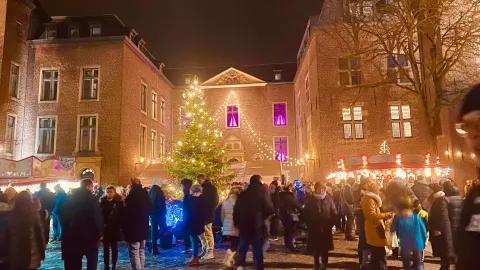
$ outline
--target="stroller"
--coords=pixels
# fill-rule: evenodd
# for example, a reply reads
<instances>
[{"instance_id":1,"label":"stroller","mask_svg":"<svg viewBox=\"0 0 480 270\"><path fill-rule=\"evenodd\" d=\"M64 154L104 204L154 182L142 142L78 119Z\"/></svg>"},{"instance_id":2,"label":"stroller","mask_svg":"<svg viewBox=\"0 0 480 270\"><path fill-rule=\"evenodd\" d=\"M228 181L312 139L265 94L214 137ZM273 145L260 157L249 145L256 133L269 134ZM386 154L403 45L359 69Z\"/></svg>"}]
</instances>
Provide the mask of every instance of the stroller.
<instances>
[{"instance_id":1,"label":"stroller","mask_svg":"<svg viewBox=\"0 0 480 270\"><path fill-rule=\"evenodd\" d=\"M307 240L308 236L307 231L307 227L305 222L299 221L301 222L298 222L295 228L296 228L296 238L295 236L294 241L297 251L299 251L300 253L304 253L306 252L307 244Z\"/></svg>"}]
</instances>

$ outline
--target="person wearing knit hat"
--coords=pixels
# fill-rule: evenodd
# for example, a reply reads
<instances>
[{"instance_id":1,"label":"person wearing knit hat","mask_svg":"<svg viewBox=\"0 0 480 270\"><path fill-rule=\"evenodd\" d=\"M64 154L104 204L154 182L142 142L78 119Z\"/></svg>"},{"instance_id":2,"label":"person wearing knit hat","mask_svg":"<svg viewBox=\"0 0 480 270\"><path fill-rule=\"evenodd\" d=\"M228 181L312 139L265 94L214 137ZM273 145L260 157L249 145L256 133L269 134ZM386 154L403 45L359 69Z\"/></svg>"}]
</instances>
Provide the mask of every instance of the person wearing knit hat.
<instances>
[{"instance_id":1,"label":"person wearing knit hat","mask_svg":"<svg viewBox=\"0 0 480 270\"><path fill-rule=\"evenodd\" d=\"M456 247L457 262L456 269L461 270L480 269L480 262L479 258L480 252L480 185L475 185L469 191L464 201L460 216L459 226L457 234L458 236L458 244ZM459 113L459 123L455 125L457 132L464 137L467 144L476 155L480 157L480 83L471 89L464 97Z\"/></svg>"}]
</instances>

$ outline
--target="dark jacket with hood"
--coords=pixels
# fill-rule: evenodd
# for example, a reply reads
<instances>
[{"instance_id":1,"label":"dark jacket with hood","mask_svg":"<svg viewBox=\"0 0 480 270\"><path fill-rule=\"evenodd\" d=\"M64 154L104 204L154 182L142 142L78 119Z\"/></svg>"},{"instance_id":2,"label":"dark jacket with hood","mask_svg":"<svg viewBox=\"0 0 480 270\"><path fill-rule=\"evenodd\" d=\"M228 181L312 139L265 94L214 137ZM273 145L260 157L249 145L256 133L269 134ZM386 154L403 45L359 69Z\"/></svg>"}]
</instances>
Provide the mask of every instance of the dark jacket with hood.
<instances>
[{"instance_id":1,"label":"dark jacket with hood","mask_svg":"<svg viewBox=\"0 0 480 270\"><path fill-rule=\"evenodd\" d=\"M295 200L295 197L293 193L288 191L283 191L279 193L280 209L279 214L280 212L280 218L283 219L291 219L291 214L296 212L300 212L302 209L302 205Z\"/></svg>"},{"instance_id":2,"label":"dark jacket with hood","mask_svg":"<svg viewBox=\"0 0 480 270\"><path fill-rule=\"evenodd\" d=\"M219 198L218 194L217 189L211 182L210 180L206 180L202 185L203 192L201 196L203 200L204 206L204 224L206 225L214 222L215 217L215 211L219 203Z\"/></svg>"},{"instance_id":3,"label":"dark jacket with hood","mask_svg":"<svg viewBox=\"0 0 480 270\"><path fill-rule=\"evenodd\" d=\"M251 181L249 187L239 195L234 208L233 218L235 227L239 229L240 235L245 235L249 237L263 237L266 231L265 220L273 214L274 214L274 209L269 195L267 191L260 181L254 180L256 181Z\"/></svg>"},{"instance_id":4,"label":"dark jacket with hood","mask_svg":"<svg viewBox=\"0 0 480 270\"><path fill-rule=\"evenodd\" d=\"M432 191L429 187L429 186L425 181L419 180L420 181L416 181L414 185L411 188L413 192L419 201L421 203L422 203L431 195Z\"/></svg>"},{"instance_id":5,"label":"dark jacket with hood","mask_svg":"<svg viewBox=\"0 0 480 270\"><path fill-rule=\"evenodd\" d=\"M333 242L332 229L337 212L335 205L331 197L327 195L323 198L318 194L313 194L307 201L302 213L302 216L306 221L308 233L307 246L307 253L316 256L321 256L325 251L334 250Z\"/></svg>"},{"instance_id":6,"label":"dark jacket with hood","mask_svg":"<svg viewBox=\"0 0 480 270\"><path fill-rule=\"evenodd\" d=\"M166 205L165 196L163 191L160 186L156 185L153 185L149 192L150 199L152 204L152 211L150 214L151 217L156 219L158 223L159 223L161 227L166 226Z\"/></svg>"},{"instance_id":7,"label":"dark jacket with hood","mask_svg":"<svg viewBox=\"0 0 480 270\"><path fill-rule=\"evenodd\" d=\"M99 203L89 190L85 188L78 188L72 193L72 197L68 201L60 215L62 222L63 237L62 238L62 256L69 256L68 253L76 250L80 246L90 247L93 244L98 242L103 235L103 221Z\"/></svg>"},{"instance_id":8,"label":"dark jacket with hood","mask_svg":"<svg viewBox=\"0 0 480 270\"><path fill-rule=\"evenodd\" d=\"M149 229L149 216L151 212L152 205L151 204L149 195L147 191L142 188L142 185L134 185L125 199L124 207L122 215L122 228L126 242L136 242L143 241L148 239Z\"/></svg>"},{"instance_id":9,"label":"dark jacket with hood","mask_svg":"<svg viewBox=\"0 0 480 270\"><path fill-rule=\"evenodd\" d=\"M33 198L34 197L39 199L41 204L42 210L46 210L50 213L52 213L52 211L55 205L55 195L50 190L46 188L43 188L33 194Z\"/></svg>"},{"instance_id":10,"label":"dark jacket with hood","mask_svg":"<svg viewBox=\"0 0 480 270\"><path fill-rule=\"evenodd\" d=\"M205 208L204 201L201 195L199 196L188 195L186 198L188 203L185 205L186 214L186 218L185 223L186 229L190 235L201 235L205 230L204 222L205 218L204 216L205 212L204 209Z\"/></svg>"},{"instance_id":11,"label":"dark jacket with hood","mask_svg":"<svg viewBox=\"0 0 480 270\"><path fill-rule=\"evenodd\" d=\"M121 241L121 213L123 205L122 196L116 193L112 199L113 200L109 200L107 196L102 197L100 201L100 206L102 213L103 218L104 234L104 240Z\"/></svg>"},{"instance_id":12,"label":"dark jacket with hood","mask_svg":"<svg viewBox=\"0 0 480 270\"><path fill-rule=\"evenodd\" d=\"M435 199L433 202L429 215L428 225L430 233L430 240L432 245L433 255L437 257L441 257L452 258L455 256L452 229L451 223L449 215L449 203L448 199L443 191L439 191L432 195Z\"/></svg>"}]
</instances>

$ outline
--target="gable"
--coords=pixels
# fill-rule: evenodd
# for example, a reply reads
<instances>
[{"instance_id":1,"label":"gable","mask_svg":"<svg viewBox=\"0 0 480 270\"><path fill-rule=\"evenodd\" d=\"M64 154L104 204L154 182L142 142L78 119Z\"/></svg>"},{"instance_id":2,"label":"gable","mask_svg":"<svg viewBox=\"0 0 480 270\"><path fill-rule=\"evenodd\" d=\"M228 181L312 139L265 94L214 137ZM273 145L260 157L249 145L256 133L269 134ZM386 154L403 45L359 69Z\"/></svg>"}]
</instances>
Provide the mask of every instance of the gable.
<instances>
[{"instance_id":1,"label":"gable","mask_svg":"<svg viewBox=\"0 0 480 270\"><path fill-rule=\"evenodd\" d=\"M226 86L231 87L238 87L261 86L265 86L267 83L264 81L248 74L232 67L209 79L201 84L202 88L222 88Z\"/></svg>"}]
</instances>

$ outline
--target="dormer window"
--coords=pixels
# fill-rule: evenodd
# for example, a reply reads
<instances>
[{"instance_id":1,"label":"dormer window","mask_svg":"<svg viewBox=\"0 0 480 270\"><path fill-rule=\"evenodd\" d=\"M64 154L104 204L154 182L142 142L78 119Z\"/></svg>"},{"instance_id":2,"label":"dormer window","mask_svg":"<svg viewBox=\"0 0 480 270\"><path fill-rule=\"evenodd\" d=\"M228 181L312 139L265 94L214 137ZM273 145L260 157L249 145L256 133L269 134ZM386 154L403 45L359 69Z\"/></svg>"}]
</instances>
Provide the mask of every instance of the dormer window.
<instances>
[{"instance_id":1,"label":"dormer window","mask_svg":"<svg viewBox=\"0 0 480 270\"><path fill-rule=\"evenodd\" d=\"M57 34L57 32L56 28L47 28L46 33L46 39L52 39L56 38Z\"/></svg>"},{"instance_id":2,"label":"dormer window","mask_svg":"<svg viewBox=\"0 0 480 270\"><path fill-rule=\"evenodd\" d=\"M138 48L140 49L145 46L146 42L142 39L141 38L138 42Z\"/></svg>"},{"instance_id":3,"label":"dormer window","mask_svg":"<svg viewBox=\"0 0 480 270\"><path fill-rule=\"evenodd\" d=\"M79 28L77 27L69 27L69 37L79 37Z\"/></svg>"},{"instance_id":4,"label":"dormer window","mask_svg":"<svg viewBox=\"0 0 480 270\"><path fill-rule=\"evenodd\" d=\"M274 73L274 77L275 81L281 81L282 79L282 70L275 70L273 71Z\"/></svg>"},{"instance_id":5,"label":"dormer window","mask_svg":"<svg viewBox=\"0 0 480 270\"><path fill-rule=\"evenodd\" d=\"M101 36L101 25L99 24L94 24L90 25L90 36Z\"/></svg>"}]
</instances>

